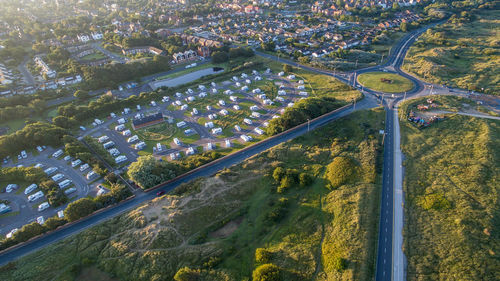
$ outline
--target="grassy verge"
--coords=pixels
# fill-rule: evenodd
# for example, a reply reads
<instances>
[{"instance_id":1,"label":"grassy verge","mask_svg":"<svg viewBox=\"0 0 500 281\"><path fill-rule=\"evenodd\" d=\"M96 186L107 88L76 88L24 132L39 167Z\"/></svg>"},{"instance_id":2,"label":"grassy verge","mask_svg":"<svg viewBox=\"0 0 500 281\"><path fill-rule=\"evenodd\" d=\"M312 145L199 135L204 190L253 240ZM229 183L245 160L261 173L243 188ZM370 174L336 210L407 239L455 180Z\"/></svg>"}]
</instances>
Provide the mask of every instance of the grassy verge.
<instances>
[{"instance_id":1,"label":"grassy verge","mask_svg":"<svg viewBox=\"0 0 500 281\"><path fill-rule=\"evenodd\" d=\"M494 280L500 273L500 263L498 258L499 244L499 210L498 183L500 179L499 165L500 161L500 122L492 120L456 115L451 115L443 121L421 130L416 128L406 121L401 121L402 139L402 148L405 155L405 209L404 250L408 260L408 280Z\"/></svg>"},{"instance_id":2,"label":"grassy verge","mask_svg":"<svg viewBox=\"0 0 500 281\"><path fill-rule=\"evenodd\" d=\"M212 177L198 180L178 187L173 194L156 199L130 212L57 243L8 265L0 269L0 278L4 280L61 280L79 278L90 268L105 272L111 277L124 280L170 280L179 269L185 266L196 269L201 280L249 280L252 272L262 261L255 262L255 250L261 247L267 254L264 261L273 263L280 267L283 280L368 280L373 278L374 271L380 185L381 141L377 131L383 127L384 110L377 110L357 112L325 127L263 153ZM324 167L338 156L351 157L359 168L357 175L347 183L332 189L328 188ZM295 185L279 194L271 174L277 166L309 175L313 180L303 185Z\"/></svg>"},{"instance_id":3,"label":"grassy verge","mask_svg":"<svg viewBox=\"0 0 500 281\"><path fill-rule=\"evenodd\" d=\"M412 82L408 79L399 75L391 73L379 72L371 72L367 73L364 73L358 76L358 82L365 87L376 91L388 93L400 93L405 92L411 90L414 86Z\"/></svg>"}]
</instances>

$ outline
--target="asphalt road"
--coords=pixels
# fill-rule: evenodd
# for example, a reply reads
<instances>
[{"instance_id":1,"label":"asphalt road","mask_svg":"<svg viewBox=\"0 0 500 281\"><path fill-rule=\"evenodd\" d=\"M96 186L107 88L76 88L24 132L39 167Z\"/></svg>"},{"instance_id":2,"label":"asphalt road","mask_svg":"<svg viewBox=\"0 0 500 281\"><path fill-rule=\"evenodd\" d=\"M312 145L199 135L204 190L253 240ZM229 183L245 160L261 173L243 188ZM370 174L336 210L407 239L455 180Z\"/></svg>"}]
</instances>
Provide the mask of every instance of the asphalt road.
<instances>
[{"instance_id":1,"label":"asphalt road","mask_svg":"<svg viewBox=\"0 0 500 281\"><path fill-rule=\"evenodd\" d=\"M197 178L210 176L224 169L241 162L270 148L297 137L337 119L347 115L353 112L353 105L350 106L322 117L312 120L309 125L305 124L287 132L275 138L270 138L245 149L228 156L213 164L208 165L155 190L145 193L139 193L132 199L104 210L75 223L66 226L56 231L25 243L16 248L5 251L0 254L0 266L7 263L62 239L70 235L78 233L85 229L137 207L140 204L155 198L157 192L161 190L166 192L170 191L182 183L188 182ZM377 105L374 99L367 97L356 104L356 110L372 108Z\"/></svg>"}]
</instances>

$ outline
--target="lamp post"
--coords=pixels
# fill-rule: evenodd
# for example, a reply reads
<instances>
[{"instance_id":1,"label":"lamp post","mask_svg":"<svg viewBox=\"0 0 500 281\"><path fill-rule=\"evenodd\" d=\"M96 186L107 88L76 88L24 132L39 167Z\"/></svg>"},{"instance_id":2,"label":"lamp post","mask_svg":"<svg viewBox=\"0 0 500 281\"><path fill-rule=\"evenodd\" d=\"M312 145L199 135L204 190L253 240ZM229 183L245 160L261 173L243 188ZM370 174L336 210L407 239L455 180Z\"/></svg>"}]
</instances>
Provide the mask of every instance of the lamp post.
<instances>
[{"instance_id":1,"label":"lamp post","mask_svg":"<svg viewBox=\"0 0 500 281\"><path fill-rule=\"evenodd\" d=\"M309 132L310 128L310 119L307 119L308 123L308 127L307 131Z\"/></svg>"}]
</instances>

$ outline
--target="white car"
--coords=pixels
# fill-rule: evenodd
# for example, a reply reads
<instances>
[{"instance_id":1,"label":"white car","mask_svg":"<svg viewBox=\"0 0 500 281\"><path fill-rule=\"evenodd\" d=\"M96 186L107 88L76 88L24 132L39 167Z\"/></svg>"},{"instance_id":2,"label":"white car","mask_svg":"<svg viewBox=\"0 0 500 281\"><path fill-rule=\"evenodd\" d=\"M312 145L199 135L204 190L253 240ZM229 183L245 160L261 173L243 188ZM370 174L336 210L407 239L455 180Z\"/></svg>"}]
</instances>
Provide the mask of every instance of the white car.
<instances>
[{"instance_id":1,"label":"white car","mask_svg":"<svg viewBox=\"0 0 500 281\"><path fill-rule=\"evenodd\" d=\"M38 211L40 212L45 210L49 208L50 206L51 205L47 202L44 202L38 206Z\"/></svg>"}]
</instances>

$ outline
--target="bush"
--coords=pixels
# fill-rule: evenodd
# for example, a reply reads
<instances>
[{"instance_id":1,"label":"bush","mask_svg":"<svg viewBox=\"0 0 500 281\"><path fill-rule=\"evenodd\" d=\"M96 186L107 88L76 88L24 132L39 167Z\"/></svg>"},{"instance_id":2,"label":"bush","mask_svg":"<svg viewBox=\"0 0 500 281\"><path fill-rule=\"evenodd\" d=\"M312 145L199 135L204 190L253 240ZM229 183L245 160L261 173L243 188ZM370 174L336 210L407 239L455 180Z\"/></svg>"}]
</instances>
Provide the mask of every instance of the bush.
<instances>
[{"instance_id":1,"label":"bush","mask_svg":"<svg viewBox=\"0 0 500 281\"><path fill-rule=\"evenodd\" d=\"M264 248L257 248L255 252L255 261L260 264L269 263L272 257L272 253Z\"/></svg>"},{"instance_id":2,"label":"bush","mask_svg":"<svg viewBox=\"0 0 500 281\"><path fill-rule=\"evenodd\" d=\"M227 62L229 60L229 56L227 52L217 51L212 54L212 62L216 64Z\"/></svg>"},{"instance_id":3,"label":"bush","mask_svg":"<svg viewBox=\"0 0 500 281\"><path fill-rule=\"evenodd\" d=\"M200 275L199 271L191 269L187 267L182 267L184 268L179 269L175 275L174 276L174 280L177 281L194 281L199 280Z\"/></svg>"},{"instance_id":4,"label":"bush","mask_svg":"<svg viewBox=\"0 0 500 281\"><path fill-rule=\"evenodd\" d=\"M292 66L288 64L284 64L283 66L283 70L285 73L289 73L293 71L293 67Z\"/></svg>"},{"instance_id":5,"label":"bush","mask_svg":"<svg viewBox=\"0 0 500 281\"><path fill-rule=\"evenodd\" d=\"M299 182L300 186L305 187L305 186L309 186L313 181L313 179L309 174L305 173L300 173L299 178Z\"/></svg>"},{"instance_id":6,"label":"bush","mask_svg":"<svg viewBox=\"0 0 500 281\"><path fill-rule=\"evenodd\" d=\"M253 271L252 276L252 280L255 281L277 281L281 280L280 272L280 268L273 264L267 263L269 264L264 264L259 266Z\"/></svg>"},{"instance_id":7,"label":"bush","mask_svg":"<svg viewBox=\"0 0 500 281\"><path fill-rule=\"evenodd\" d=\"M344 258L340 257L334 257L332 261L333 268L337 270L337 271L341 271L345 269L347 264L347 262Z\"/></svg>"},{"instance_id":8,"label":"bush","mask_svg":"<svg viewBox=\"0 0 500 281\"><path fill-rule=\"evenodd\" d=\"M292 188L295 183L293 177L287 175L281 179L280 184L277 189L278 194L279 193L282 193L291 188Z\"/></svg>"},{"instance_id":9,"label":"bush","mask_svg":"<svg viewBox=\"0 0 500 281\"><path fill-rule=\"evenodd\" d=\"M350 182L354 182L356 177L356 171L357 169L356 164L351 158L345 157L336 157L327 167L326 173L326 177L330 182L332 188L336 188L342 185Z\"/></svg>"}]
</instances>

